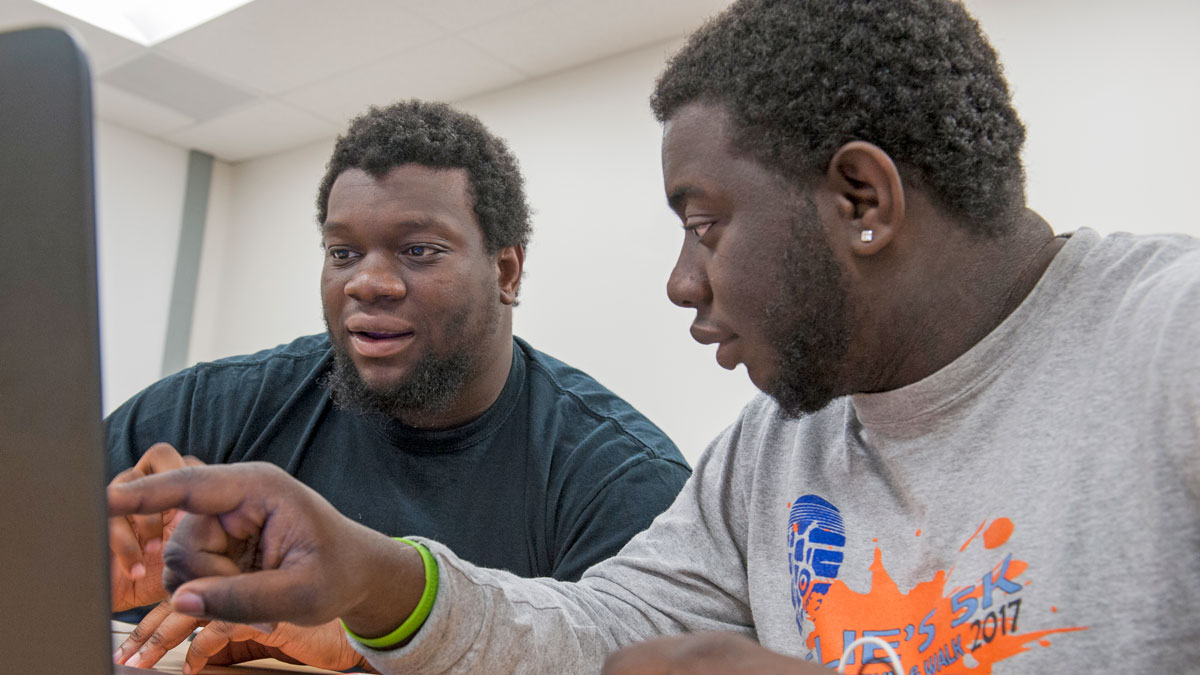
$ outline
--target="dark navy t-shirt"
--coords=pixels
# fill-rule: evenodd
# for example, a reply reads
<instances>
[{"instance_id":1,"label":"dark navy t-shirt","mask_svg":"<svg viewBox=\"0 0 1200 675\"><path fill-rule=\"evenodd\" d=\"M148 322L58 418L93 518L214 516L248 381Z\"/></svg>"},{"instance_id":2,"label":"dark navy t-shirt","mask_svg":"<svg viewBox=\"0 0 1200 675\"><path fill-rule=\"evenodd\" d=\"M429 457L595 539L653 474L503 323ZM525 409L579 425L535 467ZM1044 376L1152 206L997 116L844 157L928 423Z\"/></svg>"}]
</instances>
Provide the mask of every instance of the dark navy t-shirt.
<instances>
[{"instance_id":1,"label":"dark navy t-shirt","mask_svg":"<svg viewBox=\"0 0 1200 675\"><path fill-rule=\"evenodd\" d=\"M486 413L466 425L448 430L422 431L381 415L368 415L335 407L320 380L330 366L331 348L327 335L303 337L271 350L194 366L152 385L112 413L106 421L111 477L131 466L153 443L165 441L209 464L264 460L278 465L328 499L342 514L389 536L418 535L444 542L466 559L483 566L501 568L526 577L545 576L574 581L591 565L611 556L673 501L691 470L667 436L628 404L589 376L514 339L513 365L501 395Z\"/></svg>"}]
</instances>

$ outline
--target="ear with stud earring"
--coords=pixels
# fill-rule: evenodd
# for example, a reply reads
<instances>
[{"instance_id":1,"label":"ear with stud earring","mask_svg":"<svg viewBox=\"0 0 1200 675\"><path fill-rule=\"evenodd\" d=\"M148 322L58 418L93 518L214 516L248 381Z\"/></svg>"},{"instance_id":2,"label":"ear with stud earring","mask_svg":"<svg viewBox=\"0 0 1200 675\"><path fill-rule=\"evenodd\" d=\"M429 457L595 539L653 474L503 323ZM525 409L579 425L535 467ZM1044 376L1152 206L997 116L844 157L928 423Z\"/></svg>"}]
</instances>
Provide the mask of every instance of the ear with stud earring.
<instances>
[{"instance_id":1,"label":"ear with stud earring","mask_svg":"<svg viewBox=\"0 0 1200 675\"><path fill-rule=\"evenodd\" d=\"M873 230L869 229L865 229L860 232L860 241L869 243L873 241L874 235Z\"/></svg>"}]
</instances>

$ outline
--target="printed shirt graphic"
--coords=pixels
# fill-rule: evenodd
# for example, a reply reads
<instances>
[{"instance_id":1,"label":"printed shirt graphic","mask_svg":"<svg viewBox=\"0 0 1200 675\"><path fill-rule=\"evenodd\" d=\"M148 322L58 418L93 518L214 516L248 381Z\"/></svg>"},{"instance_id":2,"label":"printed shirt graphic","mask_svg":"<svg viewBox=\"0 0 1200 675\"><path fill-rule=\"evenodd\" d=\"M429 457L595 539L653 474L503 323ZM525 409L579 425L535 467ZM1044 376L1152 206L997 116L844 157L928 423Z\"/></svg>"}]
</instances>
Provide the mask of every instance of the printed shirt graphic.
<instances>
[{"instance_id":1,"label":"printed shirt graphic","mask_svg":"<svg viewBox=\"0 0 1200 675\"><path fill-rule=\"evenodd\" d=\"M1022 619L1021 610L1030 571L1026 562L1003 549L1015 528L1011 520L1001 517L984 523L961 545L960 553L978 545L996 554L993 566L971 575L979 581L965 586L946 587L951 570L941 570L910 588L902 590L889 574L885 565L886 552L875 546L873 561L843 559L847 534L840 511L828 501L816 495L804 495L789 505L787 541L792 600L798 630L808 650L808 658L836 668L845 646L862 637L878 637L895 648L907 675L929 675L940 673L991 674L993 665L1035 648L1051 648L1051 635L1088 629L1084 626L1032 626ZM847 656L846 666L864 665L846 672L889 673L892 669L883 650L868 643ZM838 576L848 568L867 568L870 573L869 588L852 588Z\"/></svg>"}]
</instances>

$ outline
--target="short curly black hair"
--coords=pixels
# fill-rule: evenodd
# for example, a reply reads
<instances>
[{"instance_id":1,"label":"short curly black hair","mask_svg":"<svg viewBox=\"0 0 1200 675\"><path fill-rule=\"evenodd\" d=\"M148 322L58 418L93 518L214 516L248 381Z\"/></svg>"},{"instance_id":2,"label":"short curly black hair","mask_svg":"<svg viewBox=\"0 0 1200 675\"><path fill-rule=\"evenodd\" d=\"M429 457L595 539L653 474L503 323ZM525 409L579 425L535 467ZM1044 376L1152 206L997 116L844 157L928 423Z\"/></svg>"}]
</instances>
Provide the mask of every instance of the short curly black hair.
<instances>
[{"instance_id":1,"label":"short curly black hair","mask_svg":"<svg viewBox=\"0 0 1200 675\"><path fill-rule=\"evenodd\" d=\"M412 99L381 107L373 106L352 121L347 131L338 138L319 188L316 202L318 223L325 224L330 191L337 177L348 168L359 168L377 179L395 167L410 163L439 168L461 168L466 170L474 208L489 254L508 246L527 245L531 231L530 211L524 191L524 183L517 161L503 140L494 135L474 116L442 103Z\"/></svg>"},{"instance_id":2,"label":"short curly black hair","mask_svg":"<svg viewBox=\"0 0 1200 675\"><path fill-rule=\"evenodd\" d=\"M658 79L650 104L660 123L669 120L681 107L694 102L722 105L733 120L732 145L781 175L807 184L824 172L837 149L851 140L864 140L879 146L895 160L905 180L932 195L940 206L979 234L993 236L1004 232L1006 220L1025 206L1024 171L1020 156L1026 133L1013 107L1000 62L974 19L954 0L740 0L694 33Z\"/></svg>"}]
</instances>

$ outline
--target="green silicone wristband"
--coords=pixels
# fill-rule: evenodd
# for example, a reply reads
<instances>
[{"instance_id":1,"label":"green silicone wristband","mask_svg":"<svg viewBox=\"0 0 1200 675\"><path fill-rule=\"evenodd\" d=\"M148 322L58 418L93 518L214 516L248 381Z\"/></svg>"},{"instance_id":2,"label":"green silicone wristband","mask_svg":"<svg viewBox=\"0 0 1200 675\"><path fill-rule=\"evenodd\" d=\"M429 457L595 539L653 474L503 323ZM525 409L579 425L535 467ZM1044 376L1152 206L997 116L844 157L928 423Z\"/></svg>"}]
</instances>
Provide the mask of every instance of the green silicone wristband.
<instances>
[{"instance_id":1,"label":"green silicone wristband","mask_svg":"<svg viewBox=\"0 0 1200 675\"><path fill-rule=\"evenodd\" d=\"M412 636L423 624L430 614L438 590L438 565L431 552L424 545L399 537L394 538L412 546L420 553L424 565L425 579L425 587L417 605L410 616L397 628L389 634L376 638L366 638L356 635L339 619L342 627L348 636L358 642L374 649L386 649L395 646Z\"/></svg>"}]
</instances>

